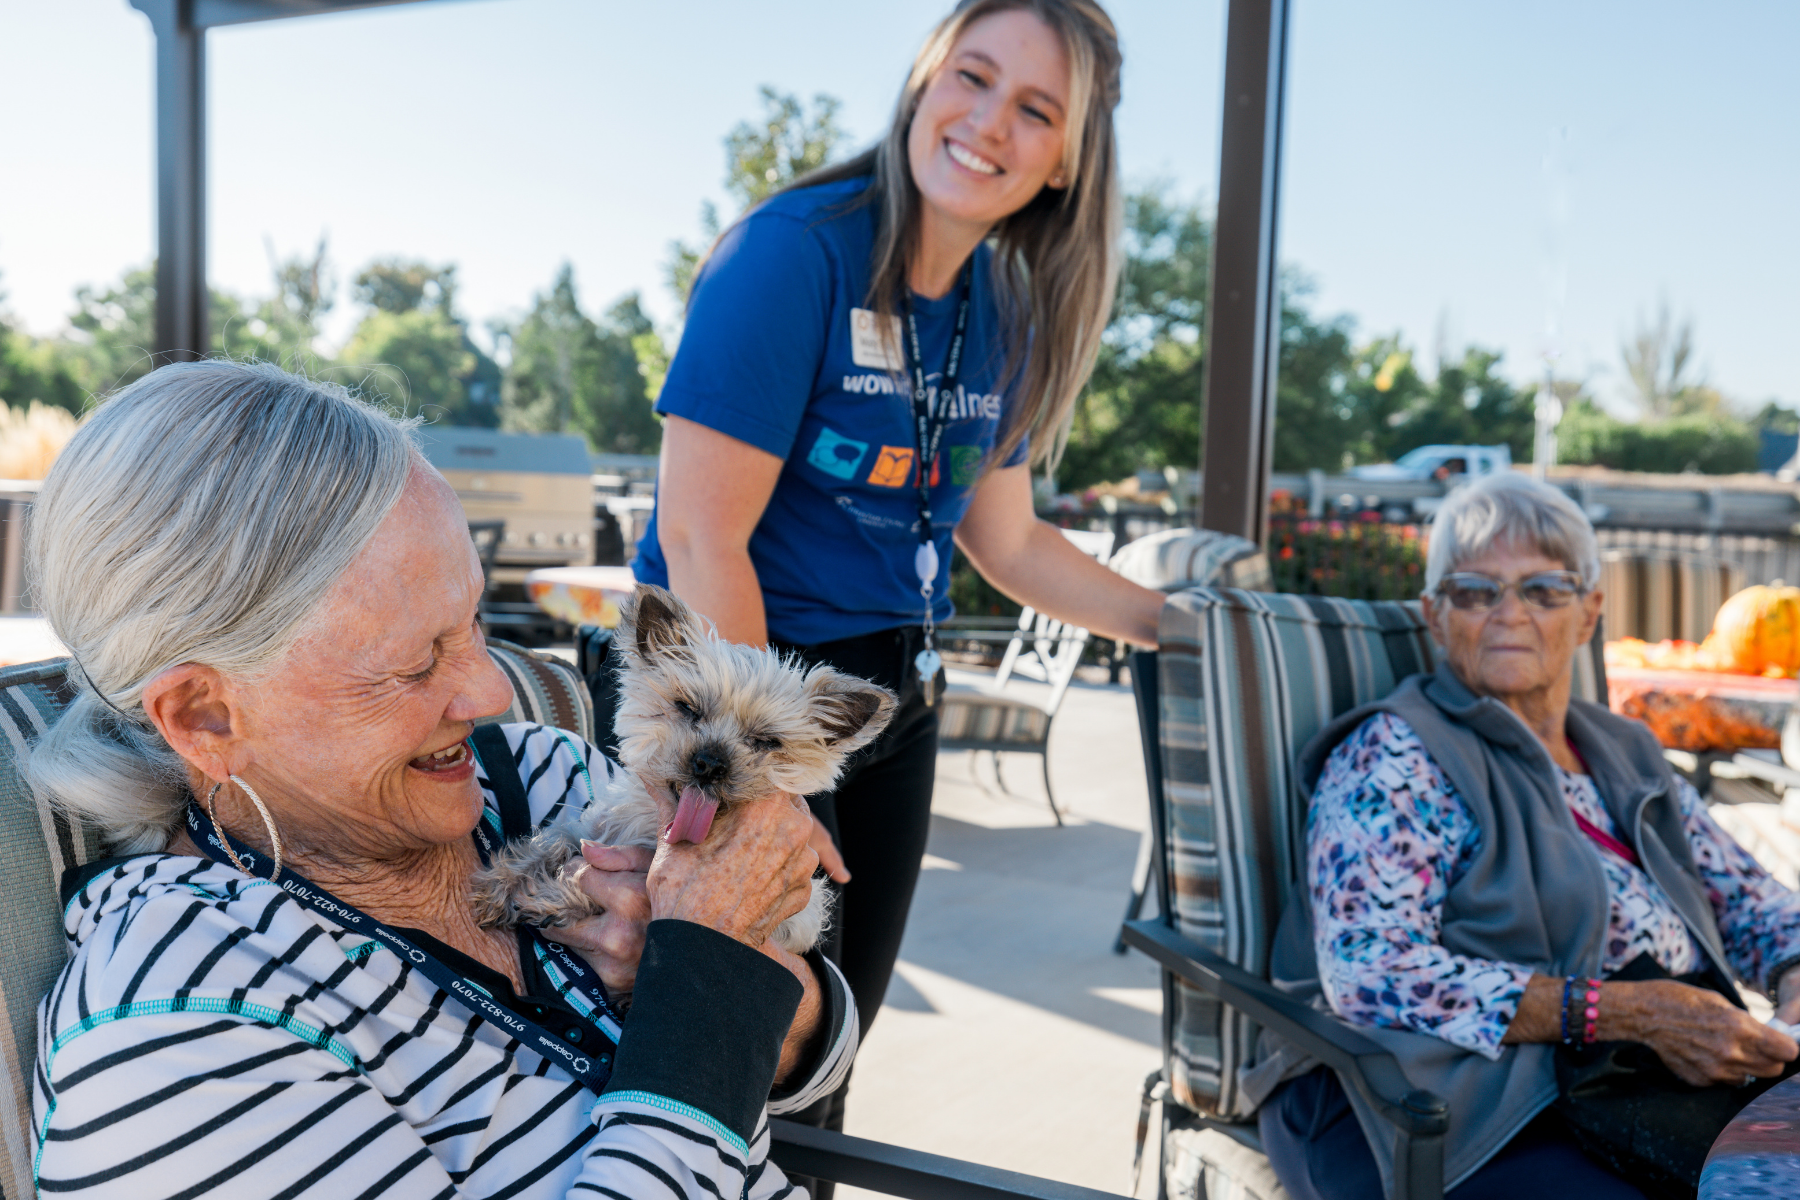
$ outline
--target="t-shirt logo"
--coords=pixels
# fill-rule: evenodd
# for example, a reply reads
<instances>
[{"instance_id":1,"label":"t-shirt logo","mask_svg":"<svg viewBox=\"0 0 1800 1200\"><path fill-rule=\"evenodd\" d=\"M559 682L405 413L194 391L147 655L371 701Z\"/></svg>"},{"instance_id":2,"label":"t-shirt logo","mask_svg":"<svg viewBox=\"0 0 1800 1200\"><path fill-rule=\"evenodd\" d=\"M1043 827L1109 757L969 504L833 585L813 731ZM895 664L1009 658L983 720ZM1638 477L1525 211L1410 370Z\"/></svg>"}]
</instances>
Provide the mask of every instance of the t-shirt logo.
<instances>
[{"instance_id":1,"label":"t-shirt logo","mask_svg":"<svg viewBox=\"0 0 1800 1200\"><path fill-rule=\"evenodd\" d=\"M913 447L884 446L880 450L878 457L867 480L869 484L882 487L897 488L905 486L909 480L914 453Z\"/></svg>"},{"instance_id":2,"label":"t-shirt logo","mask_svg":"<svg viewBox=\"0 0 1800 1200\"><path fill-rule=\"evenodd\" d=\"M971 486L977 482L983 457L982 449L978 446L949 446L951 466L951 479L953 486L962 487Z\"/></svg>"},{"instance_id":3,"label":"t-shirt logo","mask_svg":"<svg viewBox=\"0 0 1800 1200\"><path fill-rule=\"evenodd\" d=\"M826 473L841 480L849 480L854 477L869 443L847 438L828 427L823 426L808 456L807 462Z\"/></svg>"}]
</instances>

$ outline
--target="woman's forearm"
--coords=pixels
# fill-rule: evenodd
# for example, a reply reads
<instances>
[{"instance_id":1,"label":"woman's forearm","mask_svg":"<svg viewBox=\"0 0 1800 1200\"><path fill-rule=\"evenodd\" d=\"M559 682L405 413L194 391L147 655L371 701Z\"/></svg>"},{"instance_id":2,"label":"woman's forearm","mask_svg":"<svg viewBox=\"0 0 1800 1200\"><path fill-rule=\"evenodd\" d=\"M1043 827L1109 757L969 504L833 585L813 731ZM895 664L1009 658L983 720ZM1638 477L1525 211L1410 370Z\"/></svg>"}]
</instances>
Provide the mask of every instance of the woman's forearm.
<instances>
[{"instance_id":1,"label":"woman's forearm","mask_svg":"<svg viewBox=\"0 0 1800 1200\"><path fill-rule=\"evenodd\" d=\"M1014 600L1040 610L1053 617L1109 637L1148 646L1157 645L1159 615L1167 597L1122 578L1072 544L1059 529L1035 517L1029 471L1024 464L992 471L977 487L956 534L956 542L983 577Z\"/></svg>"},{"instance_id":2,"label":"woman's forearm","mask_svg":"<svg viewBox=\"0 0 1800 1200\"><path fill-rule=\"evenodd\" d=\"M727 640L760 646L767 643L767 629L760 585L748 551L749 542L772 493L784 463L781 458L701 424L671 415L666 419L658 481L656 532L667 566L671 590L714 624Z\"/></svg>"},{"instance_id":3,"label":"woman's forearm","mask_svg":"<svg viewBox=\"0 0 1800 1200\"><path fill-rule=\"evenodd\" d=\"M759 581L746 547L725 545L704 547L685 540L672 544L665 538L663 546L671 590L697 612L713 621L726 640L757 646L767 644L766 616Z\"/></svg>"},{"instance_id":4,"label":"woman's forearm","mask_svg":"<svg viewBox=\"0 0 1800 1200\"><path fill-rule=\"evenodd\" d=\"M1146 646L1157 645L1159 616L1167 597L1123 578L1072 544L1056 527L1035 518L1021 543L1011 548L963 546L973 565L992 584L1014 600L1101 635Z\"/></svg>"},{"instance_id":5,"label":"woman's forearm","mask_svg":"<svg viewBox=\"0 0 1800 1200\"><path fill-rule=\"evenodd\" d=\"M820 1031L824 1007L822 985L807 960L778 947L771 941L764 944L762 951L789 970L802 985L803 996L782 1046L776 1077L777 1086L786 1082L801 1062L812 1056L808 1053Z\"/></svg>"},{"instance_id":6,"label":"woman's forearm","mask_svg":"<svg viewBox=\"0 0 1800 1200\"><path fill-rule=\"evenodd\" d=\"M1534 973L1528 981L1513 1018L1502 1040L1502 1044L1518 1044L1556 1042L1561 1040L1563 979Z\"/></svg>"}]
</instances>

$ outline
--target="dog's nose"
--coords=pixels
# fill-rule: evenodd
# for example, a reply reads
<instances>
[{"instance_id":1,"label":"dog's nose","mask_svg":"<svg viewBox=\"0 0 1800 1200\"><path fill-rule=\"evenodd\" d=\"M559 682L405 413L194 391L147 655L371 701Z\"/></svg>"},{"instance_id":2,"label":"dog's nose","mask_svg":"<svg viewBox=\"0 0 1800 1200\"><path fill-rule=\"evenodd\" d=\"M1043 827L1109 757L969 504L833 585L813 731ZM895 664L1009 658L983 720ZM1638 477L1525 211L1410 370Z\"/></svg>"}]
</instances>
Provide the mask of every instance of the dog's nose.
<instances>
[{"instance_id":1,"label":"dog's nose","mask_svg":"<svg viewBox=\"0 0 1800 1200\"><path fill-rule=\"evenodd\" d=\"M690 771L697 785L705 786L716 783L723 779L729 771L729 761L724 755L711 748L702 748L694 753L690 761Z\"/></svg>"}]
</instances>

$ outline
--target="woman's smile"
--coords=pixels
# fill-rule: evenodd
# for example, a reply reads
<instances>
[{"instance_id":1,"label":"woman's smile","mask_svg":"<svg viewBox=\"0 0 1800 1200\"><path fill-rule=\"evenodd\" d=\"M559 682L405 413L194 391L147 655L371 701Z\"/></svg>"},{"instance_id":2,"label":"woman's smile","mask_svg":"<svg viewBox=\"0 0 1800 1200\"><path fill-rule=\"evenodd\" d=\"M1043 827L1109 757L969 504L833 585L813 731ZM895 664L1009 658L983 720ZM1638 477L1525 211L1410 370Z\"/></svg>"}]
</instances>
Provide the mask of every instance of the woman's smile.
<instances>
[{"instance_id":1,"label":"woman's smile","mask_svg":"<svg viewBox=\"0 0 1800 1200\"><path fill-rule=\"evenodd\" d=\"M408 764L409 768L431 777L434 781L447 782L460 782L474 776L474 756L465 739L443 749L413 758Z\"/></svg>"},{"instance_id":2,"label":"woman's smile","mask_svg":"<svg viewBox=\"0 0 1800 1200\"><path fill-rule=\"evenodd\" d=\"M946 137L944 142L948 155L955 164L973 173L983 176L994 176L1004 173L1003 168L954 139Z\"/></svg>"}]
</instances>

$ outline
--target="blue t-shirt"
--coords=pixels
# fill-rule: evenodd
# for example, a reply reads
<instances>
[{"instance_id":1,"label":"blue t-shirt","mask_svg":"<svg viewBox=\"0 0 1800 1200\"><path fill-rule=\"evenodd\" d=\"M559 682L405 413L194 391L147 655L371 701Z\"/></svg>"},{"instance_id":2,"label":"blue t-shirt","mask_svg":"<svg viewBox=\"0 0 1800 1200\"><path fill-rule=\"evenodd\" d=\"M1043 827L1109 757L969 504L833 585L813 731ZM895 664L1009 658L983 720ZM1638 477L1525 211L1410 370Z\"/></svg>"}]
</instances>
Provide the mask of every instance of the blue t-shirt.
<instances>
[{"instance_id":1,"label":"blue t-shirt","mask_svg":"<svg viewBox=\"0 0 1800 1200\"><path fill-rule=\"evenodd\" d=\"M917 546L916 435L901 363L889 361L866 306L877 212L873 204L842 211L867 186L865 178L795 191L772 198L726 234L697 278L680 344L656 410L692 420L787 460L748 547L760 583L770 637L800 645L830 641L923 621L923 604L914 563ZM995 442L1007 401L999 391L1006 353L985 244L975 252L968 328L957 388L931 474L933 532L940 563L934 594L934 620L946 620L953 611L947 592L952 537ZM912 296L928 383L939 380L955 326L959 287L936 300ZM666 586L668 577L654 513L633 565L638 579ZM1006 465L1025 461L1023 444Z\"/></svg>"}]
</instances>

